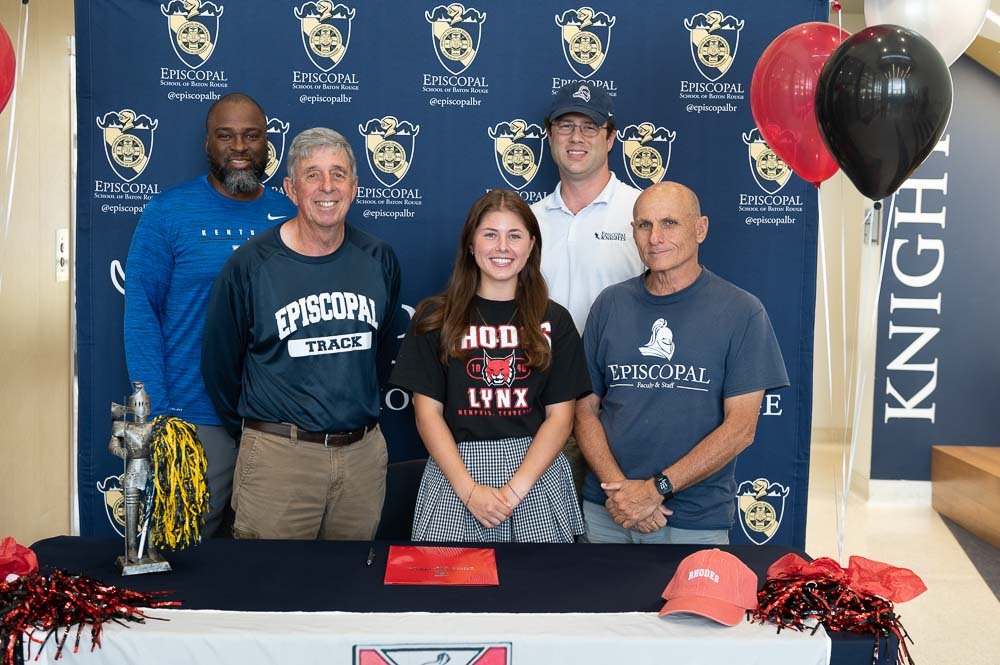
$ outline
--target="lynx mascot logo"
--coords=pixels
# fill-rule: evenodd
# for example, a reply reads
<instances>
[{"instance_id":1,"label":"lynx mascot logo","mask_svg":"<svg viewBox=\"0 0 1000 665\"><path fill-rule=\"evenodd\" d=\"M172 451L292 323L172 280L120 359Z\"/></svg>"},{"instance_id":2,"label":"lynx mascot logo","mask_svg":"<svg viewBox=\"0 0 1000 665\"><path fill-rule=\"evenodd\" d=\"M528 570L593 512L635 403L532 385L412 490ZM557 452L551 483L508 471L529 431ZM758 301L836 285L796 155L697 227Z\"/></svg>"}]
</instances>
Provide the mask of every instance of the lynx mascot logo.
<instances>
[{"instance_id":1,"label":"lynx mascot logo","mask_svg":"<svg viewBox=\"0 0 1000 665\"><path fill-rule=\"evenodd\" d=\"M669 165L672 144L676 136L674 132L647 122L637 125L631 125L618 132L618 137L622 144L624 160L627 167L627 174L635 187L642 189L662 181Z\"/></svg>"},{"instance_id":2,"label":"lynx mascot logo","mask_svg":"<svg viewBox=\"0 0 1000 665\"><path fill-rule=\"evenodd\" d=\"M201 67L211 56L219 40L220 19L224 10L224 6L198 0L173 0L165 5L160 5L161 13L166 17L172 46L177 56L184 64L193 69Z\"/></svg>"},{"instance_id":3,"label":"lynx mascot logo","mask_svg":"<svg viewBox=\"0 0 1000 665\"><path fill-rule=\"evenodd\" d=\"M567 10L561 15L555 15L555 22L562 30L562 46L565 59L573 71L582 78L586 79L596 73L603 63L610 47L611 30L617 19L603 12L597 12L591 7Z\"/></svg>"},{"instance_id":4,"label":"lynx mascot logo","mask_svg":"<svg viewBox=\"0 0 1000 665\"><path fill-rule=\"evenodd\" d=\"M268 141L267 152L267 160L265 168L265 176L261 183L267 183L279 169L284 154L286 137L289 127L289 123L283 121L278 118L268 118L266 128Z\"/></svg>"},{"instance_id":5,"label":"lynx mascot logo","mask_svg":"<svg viewBox=\"0 0 1000 665\"><path fill-rule=\"evenodd\" d=\"M379 182L388 187L394 187L404 178L412 163L415 145L415 138L419 132L419 125L414 125L407 121L399 121L395 116L386 116L380 119L376 118L357 128L366 141L366 154L370 170Z\"/></svg>"},{"instance_id":6,"label":"lynx mascot logo","mask_svg":"<svg viewBox=\"0 0 1000 665\"><path fill-rule=\"evenodd\" d=\"M109 522L120 537L124 537L125 521L125 502L123 488L123 475L111 475L96 484L97 488L103 495L105 501L104 505Z\"/></svg>"},{"instance_id":7,"label":"lynx mascot logo","mask_svg":"<svg viewBox=\"0 0 1000 665\"><path fill-rule=\"evenodd\" d=\"M785 501L790 489L778 483L771 483L765 477L751 481L742 481L737 491L737 503L742 517L740 525L748 539L759 545L767 543L779 529L783 514Z\"/></svg>"},{"instance_id":8,"label":"lynx mascot logo","mask_svg":"<svg viewBox=\"0 0 1000 665\"><path fill-rule=\"evenodd\" d=\"M131 182L143 172L152 156L153 142L153 134L159 122L146 115L138 115L131 109L123 109L117 112L110 112L96 119L98 126L103 130L105 155L110 166L118 177L127 182Z\"/></svg>"},{"instance_id":9,"label":"lynx mascot logo","mask_svg":"<svg viewBox=\"0 0 1000 665\"><path fill-rule=\"evenodd\" d=\"M783 188L790 178L792 171L788 166L769 146L763 139L759 130L755 127L748 133L743 134L743 141L748 147L748 156L752 174L759 187L768 194L775 194Z\"/></svg>"},{"instance_id":10,"label":"lynx mascot logo","mask_svg":"<svg viewBox=\"0 0 1000 665\"><path fill-rule=\"evenodd\" d=\"M329 0L320 0L316 2L308 2L293 10L294 16L300 20L301 33L304 48L309 58L317 68L328 73L339 64L348 50L351 32L351 23L355 15L355 10L342 4L335 5Z\"/></svg>"},{"instance_id":11,"label":"lynx mascot logo","mask_svg":"<svg viewBox=\"0 0 1000 665\"><path fill-rule=\"evenodd\" d=\"M520 190L527 186L535 176L541 163L544 150L545 129L536 124L529 124L522 119L515 119L508 122L501 122L488 130L488 134L494 141L494 154L499 172L510 187Z\"/></svg>"},{"instance_id":12,"label":"lynx mascot logo","mask_svg":"<svg viewBox=\"0 0 1000 665\"><path fill-rule=\"evenodd\" d=\"M500 358L493 358L484 350L482 378L487 385L492 387L511 386L516 376L516 363L515 352L512 350L508 356Z\"/></svg>"},{"instance_id":13,"label":"lynx mascot logo","mask_svg":"<svg viewBox=\"0 0 1000 665\"><path fill-rule=\"evenodd\" d=\"M652 326L651 335L648 342L643 346L639 347L640 353L645 356L656 357L671 360L676 348L673 337L673 332L667 325L667 321L662 318L658 318Z\"/></svg>"},{"instance_id":14,"label":"lynx mascot logo","mask_svg":"<svg viewBox=\"0 0 1000 665\"><path fill-rule=\"evenodd\" d=\"M453 3L447 6L440 5L425 14L425 18L431 25L436 55L442 66L451 73L457 75L465 71L473 62L478 52L481 40L481 29L487 14L471 7L467 9L460 3Z\"/></svg>"},{"instance_id":15,"label":"lynx mascot logo","mask_svg":"<svg viewBox=\"0 0 1000 665\"><path fill-rule=\"evenodd\" d=\"M699 72L710 81L717 81L730 69L737 52L740 32L744 26L744 22L732 16L724 15L719 11L697 14L685 21L684 25L690 32L690 47L693 60Z\"/></svg>"}]
</instances>

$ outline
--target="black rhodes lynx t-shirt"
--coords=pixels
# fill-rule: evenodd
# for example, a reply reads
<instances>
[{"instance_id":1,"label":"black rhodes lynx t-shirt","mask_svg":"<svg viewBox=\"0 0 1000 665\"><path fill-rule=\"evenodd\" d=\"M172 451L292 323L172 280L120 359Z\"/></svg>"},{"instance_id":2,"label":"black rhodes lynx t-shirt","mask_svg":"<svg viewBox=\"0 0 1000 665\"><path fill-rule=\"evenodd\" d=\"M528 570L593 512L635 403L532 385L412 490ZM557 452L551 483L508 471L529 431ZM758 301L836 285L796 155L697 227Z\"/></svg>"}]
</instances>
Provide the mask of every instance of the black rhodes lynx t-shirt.
<instances>
[{"instance_id":1,"label":"black rhodes lynx t-shirt","mask_svg":"<svg viewBox=\"0 0 1000 665\"><path fill-rule=\"evenodd\" d=\"M474 300L473 321L461 344L467 356L463 359L450 358L447 367L441 364L439 358L440 330L416 335L412 323L400 350L391 378L391 383L444 403L444 417L456 441L489 440L516 437L533 437L544 420L545 406L577 399L591 392L581 341L570 315L562 306L550 301L542 329L552 345L551 365L544 371L528 368L518 335L519 318L514 301L490 301L477 296Z\"/></svg>"}]
</instances>

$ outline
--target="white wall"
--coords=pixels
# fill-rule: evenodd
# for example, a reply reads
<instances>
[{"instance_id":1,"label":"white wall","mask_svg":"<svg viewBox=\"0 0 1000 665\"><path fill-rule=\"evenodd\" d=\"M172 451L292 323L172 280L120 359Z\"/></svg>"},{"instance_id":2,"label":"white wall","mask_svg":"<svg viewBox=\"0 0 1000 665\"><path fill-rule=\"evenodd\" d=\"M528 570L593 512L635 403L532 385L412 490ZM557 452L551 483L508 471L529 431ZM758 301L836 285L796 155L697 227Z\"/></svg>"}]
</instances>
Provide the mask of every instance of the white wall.
<instances>
[{"instance_id":1,"label":"white wall","mask_svg":"<svg viewBox=\"0 0 1000 665\"><path fill-rule=\"evenodd\" d=\"M48 0L24 6L19 2L0 3L0 22L15 42L22 13L28 11L29 22L22 71L17 82L16 117L12 131L17 158L7 163L11 119L15 112L13 99L0 116L0 368L0 537L10 535L26 545L40 538L69 532L70 498L70 282L55 281L56 230L71 226L70 183L71 148L68 37L74 32L72 0Z\"/></svg>"}]
</instances>

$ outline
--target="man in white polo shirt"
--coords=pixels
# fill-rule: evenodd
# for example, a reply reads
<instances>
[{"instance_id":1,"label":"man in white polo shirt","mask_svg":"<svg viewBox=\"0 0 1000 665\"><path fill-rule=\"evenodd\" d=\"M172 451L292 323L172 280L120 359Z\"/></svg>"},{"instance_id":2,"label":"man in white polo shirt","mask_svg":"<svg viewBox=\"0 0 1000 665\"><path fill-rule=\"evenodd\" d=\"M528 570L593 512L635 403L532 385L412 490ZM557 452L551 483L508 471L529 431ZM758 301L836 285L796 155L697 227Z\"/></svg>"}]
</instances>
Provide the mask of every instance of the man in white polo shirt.
<instances>
[{"instance_id":1,"label":"man in white polo shirt","mask_svg":"<svg viewBox=\"0 0 1000 665\"><path fill-rule=\"evenodd\" d=\"M608 155L615 141L615 124L612 100L604 91L587 83L578 82L564 86L557 92L545 121L552 156L559 170L560 180L552 194L531 206L539 222L543 241L542 267L551 298L568 309L578 330L582 335L591 305L604 288L641 274L643 267L631 235L632 210L640 191L620 181L609 169ZM564 451L571 464L579 492L586 470L586 464L579 452L575 439L571 436Z\"/></svg>"}]
</instances>

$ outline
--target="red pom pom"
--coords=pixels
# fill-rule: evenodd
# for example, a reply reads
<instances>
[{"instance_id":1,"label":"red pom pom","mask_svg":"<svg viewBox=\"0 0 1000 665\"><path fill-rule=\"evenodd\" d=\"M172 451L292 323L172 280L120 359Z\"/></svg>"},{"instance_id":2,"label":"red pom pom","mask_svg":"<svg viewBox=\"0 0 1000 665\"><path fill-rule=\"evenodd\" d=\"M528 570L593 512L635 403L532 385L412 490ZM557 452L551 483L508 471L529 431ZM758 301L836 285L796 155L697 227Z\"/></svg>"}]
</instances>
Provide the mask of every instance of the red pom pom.
<instances>
[{"instance_id":1,"label":"red pom pom","mask_svg":"<svg viewBox=\"0 0 1000 665\"><path fill-rule=\"evenodd\" d=\"M3 665L13 665L19 638L24 637L29 641L29 652L32 643L40 645L39 650L52 638L57 642L55 659L60 657L72 626L77 626L73 650L77 652L84 624L90 624L92 649L100 646L103 624L111 620L143 623L147 617L139 608L178 607L181 602L154 600L165 592L142 593L106 585L82 576L75 576L57 569L48 577L36 573L22 577L12 582L0 581L0 643ZM60 629L66 629L60 637Z\"/></svg>"}]
</instances>

